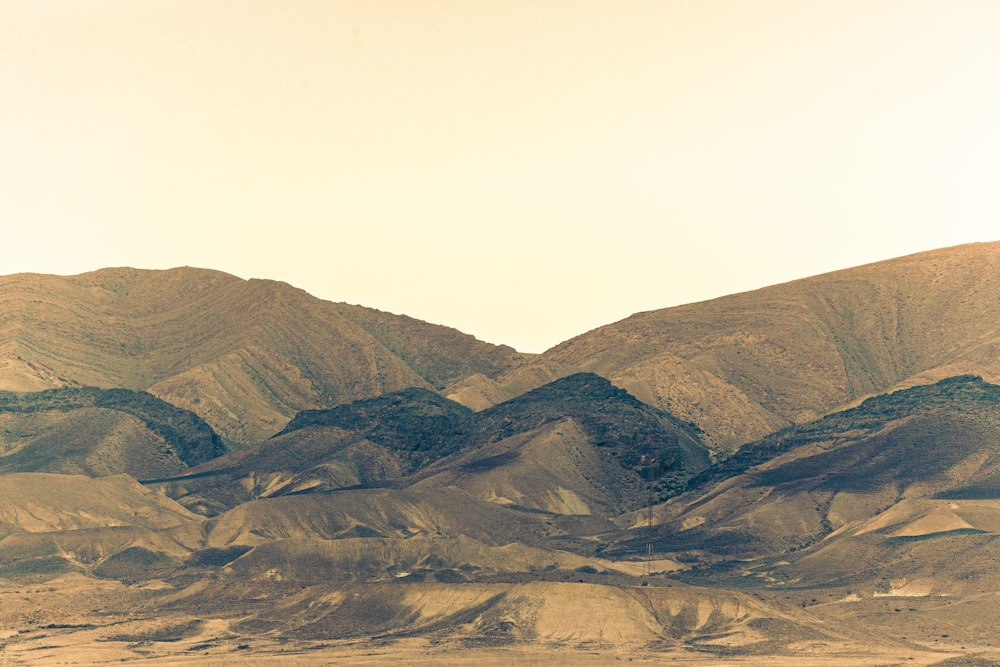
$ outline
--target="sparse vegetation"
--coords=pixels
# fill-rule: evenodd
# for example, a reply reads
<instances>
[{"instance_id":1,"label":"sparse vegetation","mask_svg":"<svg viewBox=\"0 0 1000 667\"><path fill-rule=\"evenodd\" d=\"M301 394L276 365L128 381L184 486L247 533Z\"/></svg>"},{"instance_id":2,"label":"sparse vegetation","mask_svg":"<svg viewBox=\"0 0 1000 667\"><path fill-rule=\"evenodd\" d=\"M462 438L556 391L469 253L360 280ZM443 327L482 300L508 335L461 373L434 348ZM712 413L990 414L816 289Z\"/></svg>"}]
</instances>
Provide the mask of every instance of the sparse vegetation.
<instances>
[{"instance_id":1,"label":"sparse vegetation","mask_svg":"<svg viewBox=\"0 0 1000 667\"><path fill-rule=\"evenodd\" d=\"M1000 664L1000 569L1000 392L995 319L1000 243L906 258L689 306L642 313L569 341L542 355L521 355L442 327L355 306L322 302L286 285L188 269L156 273L119 269L66 278L18 276L4 284L5 317L19 326L0 328L0 379L19 392L0 392L0 642L10 662L264 661L436 663L459 656L466 662L605 664L628 657L645 664L739 662L855 664Z\"/></svg>"},{"instance_id":2,"label":"sparse vegetation","mask_svg":"<svg viewBox=\"0 0 1000 667\"><path fill-rule=\"evenodd\" d=\"M566 419L571 419L580 425L596 446L605 452L608 462L627 470L632 504L648 501L648 487L655 485L657 499L663 499L683 488L684 482L707 465L710 457L694 429L669 414L646 405L597 375L582 373L564 378L477 414L428 390L409 389L327 410L312 410L299 413L288 425L281 435L316 426L336 427L349 430L387 449L402 460L402 473L413 473L460 451L480 447ZM475 459L463 465L467 472L481 472L504 465L518 458L513 451Z\"/></svg>"},{"instance_id":3,"label":"sparse vegetation","mask_svg":"<svg viewBox=\"0 0 1000 667\"><path fill-rule=\"evenodd\" d=\"M919 386L868 399L855 408L836 413L806 424L786 428L759 441L742 447L734 454L691 479L687 486L688 490L694 490L745 472L796 448L818 443L829 443L832 448L849 433L855 439L874 434L891 422L917 415L932 415L940 411L991 415L991 419L1000 420L1000 387L983 381L980 377L965 375L942 380L935 384ZM810 459L808 463L794 464L799 467L809 465L831 472L830 459L845 455L832 453L828 456ZM900 464L908 461L918 468L930 472L936 469L925 467L918 450L900 454ZM793 476L792 468L780 468L762 475L762 483L774 483L783 475ZM856 483L860 480L857 468L845 473L851 477L839 480L845 484ZM949 453L959 455L980 443L964 443L966 449L950 449Z\"/></svg>"},{"instance_id":4,"label":"sparse vegetation","mask_svg":"<svg viewBox=\"0 0 1000 667\"><path fill-rule=\"evenodd\" d=\"M81 414L81 420L60 424L58 434L46 440L44 433L37 439L33 433L7 434L5 448L12 452L0 458L0 471L13 472L50 470L53 465L65 465L71 452L82 459L93 454L107 434L98 429L90 432L84 411L88 409L102 409L129 415L139 420L150 433L161 439L165 449L161 450L161 456L174 456L184 465L193 466L222 455L225 449L218 435L196 414L176 407L147 393L121 389L101 389L93 387L68 387L35 392L0 392L0 415L31 415L35 424L45 424L37 419L40 414L51 413L60 416Z\"/></svg>"}]
</instances>

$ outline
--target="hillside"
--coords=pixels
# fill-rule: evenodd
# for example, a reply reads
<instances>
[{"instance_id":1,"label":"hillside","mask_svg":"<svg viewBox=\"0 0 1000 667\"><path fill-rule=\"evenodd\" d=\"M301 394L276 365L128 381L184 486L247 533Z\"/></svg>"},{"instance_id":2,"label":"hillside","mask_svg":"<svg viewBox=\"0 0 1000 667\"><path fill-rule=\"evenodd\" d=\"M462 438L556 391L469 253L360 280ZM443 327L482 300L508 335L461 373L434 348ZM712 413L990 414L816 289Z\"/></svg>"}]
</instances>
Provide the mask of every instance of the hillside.
<instances>
[{"instance_id":1,"label":"hillside","mask_svg":"<svg viewBox=\"0 0 1000 667\"><path fill-rule=\"evenodd\" d=\"M654 539L673 551L695 550L731 557L768 554L786 556L881 515L883 523L904 523L903 515L895 522L884 521L897 506L919 499L987 499L994 503L1000 495L1000 387L971 376L961 376L865 400L860 406L803 425L791 427L744 447L734 456L706 470L689 482L689 491L656 508L653 531L643 527L644 540ZM940 532L974 527L957 521L938 523ZM646 516L632 515L630 520L637 528L646 523Z\"/></svg>"},{"instance_id":2,"label":"hillside","mask_svg":"<svg viewBox=\"0 0 1000 667\"><path fill-rule=\"evenodd\" d=\"M453 423L465 437L491 433L484 443L451 451L404 472L414 459L398 456L397 488L288 489L239 503L207 520L121 476L99 480L59 475L3 475L1 619L12 631L4 652L29 658L41 649L63 658L86 650L92 662L159 656L177 660L192 650L226 662L296 650L316 660L356 660L362 650L379 660L442 660L480 650L529 657L519 651L544 651L574 665L627 654L649 665L675 659L694 665L766 661L770 664L888 664L901 657L928 666L969 654L982 665L995 661L996 560L1000 555L1000 455L1000 387L967 375L871 398L856 407L778 432L691 478L688 491L654 508L605 518L614 509L593 478L616 470L596 453L613 437L650 435L648 418L678 423L595 376L580 373L476 414L429 391L411 389L303 416L266 444L205 462L187 481L221 488L226 474L245 487L245 474L327 467L363 442L390 458L405 453L423 424ZM73 396L47 392L50 407Z\"/></svg>"},{"instance_id":3,"label":"hillside","mask_svg":"<svg viewBox=\"0 0 1000 667\"><path fill-rule=\"evenodd\" d=\"M521 355L506 347L489 345L455 330L358 306L326 302L281 282L241 279L219 272L186 268L157 271L109 269L68 277L22 274L0 278L0 389L30 391L63 386L122 387L146 391L201 415L230 446L244 447L277 433L298 411L327 408L409 387L432 389L478 411L578 371L599 374L643 401L700 427L709 446L728 451L792 423L801 423L880 392L964 373L1000 379L1000 340L991 315L1000 305L1000 241L948 248L844 270L704 302L638 314L571 339L540 355Z\"/></svg>"},{"instance_id":4,"label":"hillside","mask_svg":"<svg viewBox=\"0 0 1000 667\"><path fill-rule=\"evenodd\" d=\"M166 529L192 521L197 518L172 501L147 490L126 475L118 475L95 479L83 476L41 473L9 473L0 476L0 494L4 501L0 508L0 531L3 537L24 532L33 533L49 533L130 525L151 529Z\"/></svg>"},{"instance_id":5,"label":"hillside","mask_svg":"<svg viewBox=\"0 0 1000 667\"><path fill-rule=\"evenodd\" d=\"M968 375L870 398L854 408L784 430L742 448L738 454L692 479L689 491L648 512L634 512L620 517L632 534L600 552L615 559L653 545L655 551L693 566L673 576L689 584L750 592L762 600L798 608L800 615L837 628L852 624L876 636L901 640L909 645L984 657L942 664L997 664L995 644L1000 628L994 623L1000 579L994 566L1000 556L1000 387Z\"/></svg>"},{"instance_id":6,"label":"hillside","mask_svg":"<svg viewBox=\"0 0 1000 667\"><path fill-rule=\"evenodd\" d=\"M690 478L709 465L710 453L701 443L696 428L641 402L594 374L573 374L478 414L427 389L411 388L329 409L302 411L277 436L254 447L213 460L176 479L157 480L187 506L213 512L254 498L361 487L414 485L462 488L482 499L562 514L614 514L678 492Z\"/></svg>"},{"instance_id":7,"label":"hillside","mask_svg":"<svg viewBox=\"0 0 1000 667\"><path fill-rule=\"evenodd\" d=\"M0 389L0 461L0 646L6 659L33 664L319 662L354 664L634 664L983 665L1000 663L1000 575L1000 396L997 328L1000 244L979 244L907 257L706 302L638 315L577 337L539 356L521 356L443 327L363 308L320 301L286 285L191 269L154 272L114 269L74 277L14 276L0 279Z\"/></svg>"},{"instance_id":8,"label":"hillside","mask_svg":"<svg viewBox=\"0 0 1000 667\"><path fill-rule=\"evenodd\" d=\"M701 426L711 443L731 449L793 423L803 423L865 397L900 387L970 373L1000 381L1000 335L994 314L1000 310L1000 242L957 246L866 265L704 302L641 313L568 340L498 378L472 377L450 388L451 397L478 409L579 370L597 373L646 402Z\"/></svg>"},{"instance_id":9,"label":"hillside","mask_svg":"<svg viewBox=\"0 0 1000 667\"><path fill-rule=\"evenodd\" d=\"M122 389L73 388L67 387L39 392L0 392L0 474L14 472L52 472L98 476L125 473L140 479L176 474L223 454L225 450L220 439L208 425L196 415L146 393Z\"/></svg>"},{"instance_id":10,"label":"hillside","mask_svg":"<svg viewBox=\"0 0 1000 667\"><path fill-rule=\"evenodd\" d=\"M198 414L231 445L246 446L276 433L298 410L327 407L412 386L438 389L455 380L474 374L494 375L522 358L513 349L486 344L458 331L368 309L320 300L286 284L267 280L245 280L219 272L188 268L154 271L121 268L70 276L19 274L0 278L0 390L31 391L64 386L120 387L146 391Z\"/></svg>"}]
</instances>

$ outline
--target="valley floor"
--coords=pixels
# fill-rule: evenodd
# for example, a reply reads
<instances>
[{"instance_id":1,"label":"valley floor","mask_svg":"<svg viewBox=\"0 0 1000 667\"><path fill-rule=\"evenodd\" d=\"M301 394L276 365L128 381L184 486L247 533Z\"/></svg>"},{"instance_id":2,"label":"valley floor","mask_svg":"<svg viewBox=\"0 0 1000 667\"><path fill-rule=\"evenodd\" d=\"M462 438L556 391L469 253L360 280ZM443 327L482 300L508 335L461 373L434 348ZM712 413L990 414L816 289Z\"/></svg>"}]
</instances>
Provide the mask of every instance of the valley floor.
<instances>
[{"instance_id":1,"label":"valley floor","mask_svg":"<svg viewBox=\"0 0 1000 667\"><path fill-rule=\"evenodd\" d=\"M112 664L167 666L279 665L286 666L332 664L363 666L392 665L396 667L435 665L449 666L506 667L511 665L545 667L596 667L606 665L656 665L669 664L723 667L866 667L877 665L973 665L977 667L997 664L1000 654L970 654L964 651L900 651L867 647L835 652L800 652L793 655L768 655L737 657L722 657L680 650L652 653L548 648L489 649L437 648L420 641L405 642L389 646L376 646L354 643L284 645L259 643L247 649L217 644L148 645L140 647L118 642L105 642L80 645L75 642L63 643L73 637L56 638L49 636L45 642L32 640L5 648L0 657L1 665L89 665Z\"/></svg>"},{"instance_id":2,"label":"valley floor","mask_svg":"<svg viewBox=\"0 0 1000 667\"><path fill-rule=\"evenodd\" d=\"M807 667L893 665L964 665L977 667L1000 663L1000 653L993 648L943 638L933 646L895 641L879 642L846 636L832 629L828 637L793 637L784 645L732 646L730 655L725 651L723 634L710 649L679 641L654 647L642 646L612 635L615 628L608 626L605 641L583 632L586 615L594 613L582 605L578 619L539 619L537 640L503 645L475 646L476 638L453 632L410 637L304 640L268 631L257 633L242 632L239 625L249 614L233 608L221 615L215 610L177 608L157 613L146 603L171 593L73 575L37 584L0 585L0 665L90 665L113 664L142 665L307 665L328 664L416 666L425 665L496 667L511 665L535 665L539 667L676 664L681 665ZM567 583L539 585L558 587L566 603L576 603L597 593L639 595L639 590ZM804 613L802 621L815 622L816 616ZM889 626L879 630L897 637Z\"/></svg>"}]
</instances>

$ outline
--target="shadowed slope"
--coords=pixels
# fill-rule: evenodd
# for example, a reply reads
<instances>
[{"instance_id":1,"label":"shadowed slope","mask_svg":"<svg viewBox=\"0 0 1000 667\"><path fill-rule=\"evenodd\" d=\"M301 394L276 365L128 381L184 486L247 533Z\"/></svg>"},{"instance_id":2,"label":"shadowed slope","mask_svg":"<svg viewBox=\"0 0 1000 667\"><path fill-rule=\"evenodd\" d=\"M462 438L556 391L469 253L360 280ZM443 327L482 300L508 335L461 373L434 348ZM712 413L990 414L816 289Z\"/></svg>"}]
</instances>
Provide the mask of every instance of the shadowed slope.
<instances>
[{"instance_id":1,"label":"shadowed slope","mask_svg":"<svg viewBox=\"0 0 1000 667\"><path fill-rule=\"evenodd\" d=\"M326 410L312 410L299 412L279 435L286 435L307 427L334 427L355 433L374 443L386 448L401 459L405 472L411 472L476 441L480 437L477 431L474 413L467 408L427 390L412 388Z\"/></svg>"},{"instance_id":2,"label":"shadowed slope","mask_svg":"<svg viewBox=\"0 0 1000 667\"><path fill-rule=\"evenodd\" d=\"M362 433L371 441L395 448L409 456L409 470L414 470L466 447L493 442L535 429L566 417L575 419L597 446L606 448L625 466L659 479L671 469L700 469L707 461L706 451L698 440L698 429L694 425L681 422L669 414L644 404L599 376L589 373L579 373L561 379L489 409L474 413L454 402L419 390L411 390L325 411L306 411L296 416L285 429L285 433L310 425L334 426Z\"/></svg>"},{"instance_id":3,"label":"shadowed slope","mask_svg":"<svg viewBox=\"0 0 1000 667\"><path fill-rule=\"evenodd\" d=\"M696 428L641 402L597 375L582 373L563 378L474 415L481 442L487 444L437 466L435 476L420 483L459 486L484 499L562 514L613 514L676 494L689 478L708 465L709 457Z\"/></svg>"},{"instance_id":4,"label":"shadowed slope","mask_svg":"<svg viewBox=\"0 0 1000 667\"><path fill-rule=\"evenodd\" d=\"M193 413L176 407L147 393L121 389L104 390L89 387L55 389L30 393L0 392L0 472L39 472L82 473L98 476L125 472L139 479L174 474L225 453L222 442L207 424Z\"/></svg>"},{"instance_id":5,"label":"shadowed slope","mask_svg":"<svg viewBox=\"0 0 1000 667\"><path fill-rule=\"evenodd\" d=\"M869 399L856 408L779 432L757 443L744 446L735 456L704 472L689 483L693 490L671 500L655 512L660 526L652 532L672 550L696 549L727 555L763 555L801 549L854 522L869 520L905 499L962 496L972 487L983 497L986 489L1000 489L1000 387L965 375ZM632 516L634 524L641 524L642 517Z\"/></svg>"},{"instance_id":6,"label":"shadowed slope","mask_svg":"<svg viewBox=\"0 0 1000 667\"><path fill-rule=\"evenodd\" d=\"M68 385L84 385L145 390L197 413L228 441L242 446L276 433L297 410L330 406L411 386L439 387L452 380L476 373L495 374L521 357L511 349L483 343L457 331L359 307L322 301L286 284L263 280L244 280L219 272L187 268L151 271L112 268L71 277L23 274L0 278L0 388L25 391Z\"/></svg>"}]
</instances>

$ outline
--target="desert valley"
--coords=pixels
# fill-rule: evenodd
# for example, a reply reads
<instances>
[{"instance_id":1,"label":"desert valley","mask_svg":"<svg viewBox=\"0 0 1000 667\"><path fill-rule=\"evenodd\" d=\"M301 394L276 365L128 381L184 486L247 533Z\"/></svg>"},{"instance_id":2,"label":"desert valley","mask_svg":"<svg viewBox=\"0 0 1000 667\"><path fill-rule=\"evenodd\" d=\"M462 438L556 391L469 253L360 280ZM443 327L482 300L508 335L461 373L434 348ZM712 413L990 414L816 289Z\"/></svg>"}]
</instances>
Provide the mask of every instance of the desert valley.
<instances>
[{"instance_id":1,"label":"desert valley","mask_svg":"<svg viewBox=\"0 0 1000 667\"><path fill-rule=\"evenodd\" d=\"M939 249L693 304L640 313L569 339L541 354L523 354L446 327L359 306L321 300L288 284L192 268L157 271L115 267L73 276L19 274L0 277L0 664L437 664L972 665L1000 663L1000 241Z\"/></svg>"}]
</instances>

